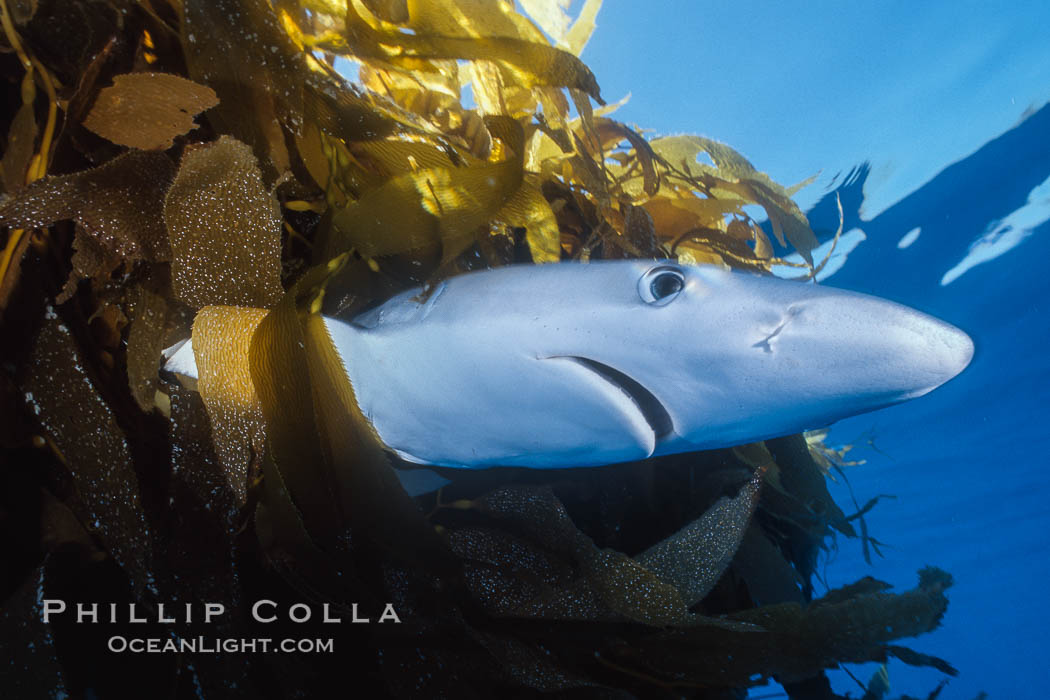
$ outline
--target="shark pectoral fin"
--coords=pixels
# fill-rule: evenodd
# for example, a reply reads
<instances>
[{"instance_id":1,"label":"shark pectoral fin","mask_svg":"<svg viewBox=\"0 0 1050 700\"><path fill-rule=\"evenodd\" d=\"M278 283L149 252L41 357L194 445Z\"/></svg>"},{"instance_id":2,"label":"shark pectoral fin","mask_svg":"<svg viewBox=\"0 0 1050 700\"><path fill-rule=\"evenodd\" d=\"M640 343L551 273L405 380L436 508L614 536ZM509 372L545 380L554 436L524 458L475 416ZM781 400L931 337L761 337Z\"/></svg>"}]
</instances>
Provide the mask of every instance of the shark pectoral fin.
<instances>
[{"instance_id":1,"label":"shark pectoral fin","mask_svg":"<svg viewBox=\"0 0 1050 700\"><path fill-rule=\"evenodd\" d=\"M431 463L408 452L394 448L390 448L401 460L413 464L419 464L423 465Z\"/></svg>"},{"instance_id":2,"label":"shark pectoral fin","mask_svg":"<svg viewBox=\"0 0 1050 700\"><path fill-rule=\"evenodd\" d=\"M191 339L187 338L163 350L162 355L165 361L162 367L165 371L191 379L197 379L198 373Z\"/></svg>"},{"instance_id":3,"label":"shark pectoral fin","mask_svg":"<svg viewBox=\"0 0 1050 700\"><path fill-rule=\"evenodd\" d=\"M415 468L409 469L401 469L395 468L394 471L406 493L411 497L423 495L437 490L451 483L449 479L444 478L432 470Z\"/></svg>"}]
</instances>

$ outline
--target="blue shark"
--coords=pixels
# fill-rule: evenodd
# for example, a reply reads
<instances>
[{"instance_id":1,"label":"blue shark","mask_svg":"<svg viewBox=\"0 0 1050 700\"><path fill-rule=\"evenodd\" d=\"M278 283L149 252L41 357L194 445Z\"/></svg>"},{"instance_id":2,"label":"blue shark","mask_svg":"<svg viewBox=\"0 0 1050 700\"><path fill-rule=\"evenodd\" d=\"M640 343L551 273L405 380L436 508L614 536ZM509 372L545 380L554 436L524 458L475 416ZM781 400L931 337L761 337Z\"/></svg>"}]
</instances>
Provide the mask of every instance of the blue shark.
<instances>
[{"instance_id":1,"label":"blue shark","mask_svg":"<svg viewBox=\"0 0 1050 700\"><path fill-rule=\"evenodd\" d=\"M840 419L922 396L964 371L974 354L973 341L960 329L906 306L860 293L707 266L685 266L671 261L633 260L502 267L455 276L428 290L411 289L348 321L325 316L325 323L346 370L360 408L387 447L409 463L471 469L505 466L556 468L596 466L675 453L727 447L826 426ZM197 374L189 341L170 355L165 368L191 377Z\"/></svg>"}]
</instances>

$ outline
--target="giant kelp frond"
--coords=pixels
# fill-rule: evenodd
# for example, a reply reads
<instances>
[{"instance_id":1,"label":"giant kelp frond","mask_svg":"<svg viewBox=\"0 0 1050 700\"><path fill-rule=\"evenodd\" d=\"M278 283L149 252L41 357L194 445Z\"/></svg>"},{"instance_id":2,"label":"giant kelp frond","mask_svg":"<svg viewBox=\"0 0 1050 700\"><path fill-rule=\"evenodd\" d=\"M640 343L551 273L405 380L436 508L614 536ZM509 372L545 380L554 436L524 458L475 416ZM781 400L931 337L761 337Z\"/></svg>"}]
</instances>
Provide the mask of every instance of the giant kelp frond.
<instances>
[{"instance_id":1,"label":"giant kelp frond","mask_svg":"<svg viewBox=\"0 0 1050 700\"><path fill-rule=\"evenodd\" d=\"M798 250L813 274L816 238L791 195L727 145L689 134L652 139L614 118L580 52L594 29L600 0L586 0L574 19L561 1L441 0L1 0L0 70L4 76L0 283L4 468L0 517L10 528L2 633L38 645L5 671L13 695L59 690L107 697L127 688L221 695L235 685L253 696L295 695L353 677L380 681L390 696L548 692L686 692L714 698L774 676L792 686L842 662L896 659L953 670L943 662L890 643L935 628L945 608L946 576L927 571L917 589L896 596L871 579L812 601L816 560L832 530L854 537L853 525L828 495L824 477L844 456L798 436L726 450L566 474L492 471L417 503L400 488L387 454L358 405L318 312L345 315L411 286L484 266L607 258L670 258L768 273L776 260L772 240L748 213L760 206L778 243ZM394 604L403 624L309 628L337 638L338 655L164 655L130 668L99 639L115 627L43 626L34 605L41 597L153 606L201 599L227 606L219 628L195 620L142 626L155 636L250 635L261 631L245 622L256 599L323 602L348 618ZM158 372L162 349L192 335L199 375L196 393ZM304 627L282 621L265 634L302 636Z\"/></svg>"}]
</instances>

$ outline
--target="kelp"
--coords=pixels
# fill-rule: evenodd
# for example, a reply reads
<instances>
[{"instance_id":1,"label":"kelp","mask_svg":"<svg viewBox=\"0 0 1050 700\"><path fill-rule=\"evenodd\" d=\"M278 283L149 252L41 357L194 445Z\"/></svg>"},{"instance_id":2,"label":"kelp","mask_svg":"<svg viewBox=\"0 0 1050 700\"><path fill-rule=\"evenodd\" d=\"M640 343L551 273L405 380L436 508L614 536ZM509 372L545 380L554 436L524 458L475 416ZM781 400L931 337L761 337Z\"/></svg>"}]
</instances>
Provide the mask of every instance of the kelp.
<instances>
[{"instance_id":1,"label":"kelp","mask_svg":"<svg viewBox=\"0 0 1050 700\"><path fill-rule=\"evenodd\" d=\"M497 216L511 225L526 226L532 223L530 241L538 257L554 258L553 231L553 214L534 186L525 184L523 168L524 139L521 125L512 119L493 116L486 119L487 130L503 144L502 149L510 155L500 162L476 162L453 168L451 164L409 172L390 178L385 184L364 194L357 202L334 213L332 223L337 232L327 246L329 255L352 248L369 257L408 253L424 256L438 250L444 262L451 261L476 239L478 229Z\"/></svg>"},{"instance_id":2,"label":"kelp","mask_svg":"<svg viewBox=\"0 0 1050 700\"><path fill-rule=\"evenodd\" d=\"M702 516L685 527L673 536L654 545L636 557L636 561L664 581L672 584L680 591L687 606L691 607L705 598L723 574L739 547L756 505L763 473L759 471L735 498L722 497Z\"/></svg>"},{"instance_id":3,"label":"kelp","mask_svg":"<svg viewBox=\"0 0 1050 700\"><path fill-rule=\"evenodd\" d=\"M897 594L871 578L817 598L813 585L819 558L835 533L871 542L862 518L877 498L847 517L825 486L846 455L811 435L593 469L562 471L494 470L463 475L441 492L411 500L394 474L400 464L364 417L319 313L345 317L417 284L483 267L568 260L667 258L770 274L778 246L800 252L812 277L817 240L791 195L727 145L687 134L653 139L614 118L580 52L594 28L600 0L587 0L574 21L559 0L513 3L470 0L77 0L1 1L9 98L2 109L0 311L4 314L2 396L13 417L4 423L4 449L20 467L4 472L27 554L6 568L3 629L39 646L41 653L11 657L3 690L33 688L110 697L117 678L131 678L138 694L308 696L349 678L381 684L379 695L401 697L553 693L643 698L658 693L722 698L774 677L796 698L827 684L823 671L846 663L895 659L954 673L946 662L894 644L938 626L950 577L927 569L915 590ZM156 635L331 636L337 654L159 657L130 672L103 645L109 626L40 625L33 597L45 593L121 605L205 601L225 604L228 614L218 626L186 621L148 625ZM325 604L345 617L396 608L401 624L253 626L249 606L258 599ZM191 336L200 378L190 388L160 369L163 349ZM351 59L359 74L353 84L334 69L337 56ZM765 210L769 231L747 213L753 204Z\"/></svg>"},{"instance_id":4,"label":"kelp","mask_svg":"<svg viewBox=\"0 0 1050 700\"><path fill-rule=\"evenodd\" d=\"M62 293L56 300L60 304L74 294L76 283L85 278L103 278L120 266L129 266L139 261L166 262L172 258L168 234L157 214L174 174L174 165L164 153L130 151L98 167L62 176L50 176L33 182L14 198L0 205L0 223L15 230L45 227L59 220L73 220L77 224L71 272Z\"/></svg>"},{"instance_id":5,"label":"kelp","mask_svg":"<svg viewBox=\"0 0 1050 700\"><path fill-rule=\"evenodd\" d=\"M281 296L279 248L281 219L276 199L264 186L261 172L249 148L234 139L224 136L214 143L190 150L185 154L165 199L163 213L172 249L172 285L176 298L194 308L215 304L269 307Z\"/></svg>"},{"instance_id":6,"label":"kelp","mask_svg":"<svg viewBox=\"0 0 1050 700\"><path fill-rule=\"evenodd\" d=\"M212 441L221 471L225 475L226 485L233 494L238 505L245 503L249 474L254 464L256 470L265 449L266 440L261 406L255 392L246 359L253 333L266 314L265 310L253 307L207 306L198 313L193 323L192 340L198 371L197 386L212 425L222 427L213 433Z\"/></svg>"},{"instance_id":7,"label":"kelp","mask_svg":"<svg viewBox=\"0 0 1050 700\"><path fill-rule=\"evenodd\" d=\"M169 320L171 314L168 301L155 281L148 280L130 290L129 313L129 327L127 339L127 370L129 386L133 397L141 410L148 412L156 405L159 393L166 397L160 390L158 372Z\"/></svg>"},{"instance_id":8,"label":"kelp","mask_svg":"<svg viewBox=\"0 0 1050 700\"><path fill-rule=\"evenodd\" d=\"M149 522L142 501L130 449L111 409L100 395L87 373L69 329L51 312L41 328L32 348L32 361L23 380L27 404L40 422L57 455L67 467L80 498L80 518L99 534L109 553L126 573L136 594L143 595L153 584Z\"/></svg>"},{"instance_id":9,"label":"kelp","mask_svg":"<svg viewBox=\"0 0 1050 700\"><path fill-rule=\"evenodd\" d=\"M91 110L82 123L85 127L117 144L143 150L166 150L172 146L174 138L185 134L197 126L192 117L219 103L214 91L175 75L156 73L138 73L115 76L113 85L100 91Z\"/></svg>"},{"instance_id":10,"label":"kelp","mask_svg":"<svg viewBox=\"0 0 1050 700\"><path fill-rule=\"evenodd\" d=\"M62 670L54 648L54 640L47 625L42 620L40 607L38 603L39 591L45 573L42 567L25 578L20 588L9 595L0 614L0 635L7 640L18 639L24 643L10 645L9 655L0 671L0 679L6 692L13 696L28 697L50 697L65 693Z\"/></svg>"}]
</instances>

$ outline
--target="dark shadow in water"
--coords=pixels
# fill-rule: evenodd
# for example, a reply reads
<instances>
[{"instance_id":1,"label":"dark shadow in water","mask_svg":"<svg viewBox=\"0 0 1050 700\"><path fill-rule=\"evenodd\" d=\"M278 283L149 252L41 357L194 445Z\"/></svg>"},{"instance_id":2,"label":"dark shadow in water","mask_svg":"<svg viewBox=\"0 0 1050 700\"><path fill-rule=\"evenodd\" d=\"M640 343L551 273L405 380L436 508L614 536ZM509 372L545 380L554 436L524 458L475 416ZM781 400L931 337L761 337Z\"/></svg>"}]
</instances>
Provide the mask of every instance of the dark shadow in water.
<instances>
[{"instance_id":1,"label":"dark shadow in water","mask_svg":"<svg viewBox=\"0 0 1050 700\"><path fill-rule=\"evenodd\" d=\"M833 236L838 227L839 221L838 208L835 199L837 193L840 198L843 212L843 232L848 231L853 228L861 226L860 211L864 198L863 189L871 171L870 163L866 161L850 169L841 180L841 184L835 185L839 180L838 174L833 180L828 193L805 213L820 240L825 241Z\"/></svg>"},{"instance_id":2,"label":"dark shadow in water","mask_svg":"<svg viewBox=\"0 0 1050 700\"><path fill-rule=\"evenodd\" d=\"M949 303L944 298L949 290L970 286L975 276L971 271L948 287L940 287L941 276L965 256L971 243L996 221L1025 205L1029 192L1050 175L1050 103L965 158L945 168L925 184L870 220L862 220L863 188L871 171L867 161L848 173L841 184L818 201L806 214L821 240L829 239L839 224L835 193L840 195L845 216L844 231L859 226L868 237L832 279L832 285L876 294L900 301L920 302L931 311ZM917 226L923 229L918 239L904 251L896 246L903 235ZM915 143L917 157L921 157L922 143ZM1027 268L1031 261L1010 261Z\"/></svg>"},{"instance_id":3,"label":"dark shadow in water","mask_svg":"<svg viewBox=\"0 0 1050 700\"><path fill-rule=\"evenodd\" d=\"M959 532L980 533L982 551L1010 553L1031 540L1030 529L1045 521L1045 509L1017 496L1018 490L1039 492L1042 475L1030 447L1047 440L1045 387L1050 385L1050 368L1044 347L1050 334L1045 318L1050 309L1050 221L1037 226L1025 241L996 260L975 267L945 287L940 284L943 275L965 257L972 243L995 223L1026 204L1030 191L1050 176L1050 105L1044 106L964 158L944 168L929 181L868 221L862 218L863 190L871 171L867 162L858 166L806 213L820 240L828 240L838 225L836 190L843 201L845 231L858 226L868 236L827 284L897 300L960 326L974 338L978 355L963 375L930 395L874 415L851 419L836 427L832 437L846 438L878 426L880 445L893 454L893 462L869 451L859 455L872 463L850 475L861 499L880 493L928 493L927 498L874 515L875 535L885 541L902 543L903 548L877 567L876 575L891 581L904 576L912 565L928 560L945 565L960 582L943 630L922 643L923 651L944 656L963 668L963 678L952 684L959 697L972 697L991 677L980 669L1007 663L1040 639L1042 602L1021 606L981 594L997 582L1037 591L1031 560L1007 554L980 561L968 554L975 543L960 539L955 545L920 548L937 541L935 523L967 522ZM894 688L927 686L930 676L899 665L893 666ZM989 653L972 635L1003 634L1002 644ZM904 251L896 247L902 236L920 226L920 236ZM915 158L923 158L923 143L915 143ZM1005 518L1008 511L1024 526Z\"/></svg>"}]
</instances>

